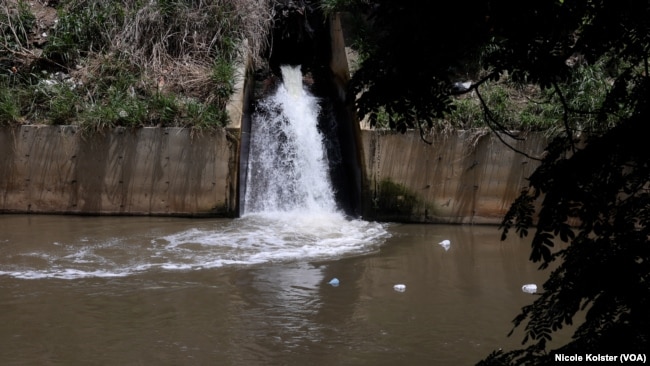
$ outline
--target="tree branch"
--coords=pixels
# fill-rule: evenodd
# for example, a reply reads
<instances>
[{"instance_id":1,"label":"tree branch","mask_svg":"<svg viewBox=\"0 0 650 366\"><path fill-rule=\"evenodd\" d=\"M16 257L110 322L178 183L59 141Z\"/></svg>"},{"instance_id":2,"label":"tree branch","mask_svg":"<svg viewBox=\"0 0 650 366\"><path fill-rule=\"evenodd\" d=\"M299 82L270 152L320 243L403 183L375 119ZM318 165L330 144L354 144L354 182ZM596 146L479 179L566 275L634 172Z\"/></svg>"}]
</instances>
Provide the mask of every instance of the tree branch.
<instances>
[{"instance_id":1,"label":"tree branch","mask_svg":"<svg viewBox=\"0 0 650 366\"><path fill-rule=\"evenodd\" d=\"M555 91L560 99L561 103L563 107L563 117L562 117L567 136L568 141L571 147L574 154L576 149L574 142L573 133L569 125L568 116L570 109L567 102L558 85L554 80L552 84Z\"/></svg>"},{"instance_id":2,"label":"tree branch","mask_svg":"<svg viewBox=\"0 0 650 366\"><path fill-rule=\"evenodd\" d=\"M487 104L479 92L478 88L475 88L476 94L478 98L481 103L488 126L491 122L498 127L499 131L505 134L511 138L517 140L523 140L523 139L509 132L504 126L499 123L493 115ZM477 84L477 86L479 85L481 84Z\"/></svg>"},{"instance_id":3,"label":"tree branch","mask_svg":"<svg viewBox=\"0 0 650 366\"><path fill-rule=\"evenodd\" d=\"M524 156L532 160L538 161L542 161L542 159L534 157L525 152L518 149L506 142L500 134L503 133L516 140L522 140L524 139L519 137L511 134L501 125L494 119L489 108L481 96L479 91L477 88L476 91L477 95L480 101L485 115L486 123L490 130L494 132L497 137L502 143L515 152ZM499 129L497 131L491 123L494 123Z\"/></svg>"},{"instance_id":4,"label":"tree branch","mask_svg":"<svg viewBox=\"0 0 650 366\"><path fill-rule=\"evenodd\" d=\"M424 134L424 130L422 126L422 124L419 118L416 117L416 119L418 126L420 134L420 137L422 141L430 145L434 144L433 143L425 138Z\"/></svg>"},{"instance_id":5,"label":"tree branch","mask_svg":"<svg viewBox=\"0 0 650 366\"><path fill-rule=\"evenodd\" d=\"M481 79L475 83L472 83L468 88L464 90L460 90L452 91L451 94L454 95L461 95L469 93L475 90L479 90L477 88L486 82L498 76L498 72L491 72L491 73Z\"/></svg>"}]
</instances>

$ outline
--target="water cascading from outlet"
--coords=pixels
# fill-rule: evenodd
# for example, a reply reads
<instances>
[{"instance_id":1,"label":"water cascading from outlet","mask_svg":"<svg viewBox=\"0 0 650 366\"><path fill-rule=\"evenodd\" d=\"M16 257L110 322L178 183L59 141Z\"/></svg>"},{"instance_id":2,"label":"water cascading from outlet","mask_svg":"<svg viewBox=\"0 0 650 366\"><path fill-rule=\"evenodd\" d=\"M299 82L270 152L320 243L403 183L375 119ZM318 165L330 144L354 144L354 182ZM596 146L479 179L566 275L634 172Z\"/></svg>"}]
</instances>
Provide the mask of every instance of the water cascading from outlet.
<instances>
[{"instance_id":1,"label":"water cascading from outlet","mask_svg":"<svg viewBox=\"0 0 650 366\"><path fill-rule=\"evenodd\" d=\"M272 95L260 102L256 111L252 118L251 135L244 214L264 212L289 212L332 213L337 210L329 175L327 158L322 136L317 127L319 110L317 99L304 88L300 66L281 66L283 82Z\"/></svg>"},{"instance_id":2,"label":"water cascading from outlet","mask_svg":"<svg viewBox=\"0 0 650 366\"><path fill-rule=\"evenodd\" d=\"M94 235L98 231L79 224L74 230L29 246L21 247L8 255L0 252L0 275L29 279L55 278L70 279L89 277L122 277L150 271L195 270L235 265L239 266L282 261L329 259L375 251L390 235L383 224L350 218L337 208L331 183L323 138L318 130L317 119L319 113L317 100L303 88L300 69L287 67L283 69L284 82L273 95L263 101L252 119L247 188L245 195L245 209L242 217L230 220L173 223L119 224L101 235ZM96 224L105 227L109 224L103 220ZM129 231L122 232L128 225Z\"/></svg>"}]
</instances>

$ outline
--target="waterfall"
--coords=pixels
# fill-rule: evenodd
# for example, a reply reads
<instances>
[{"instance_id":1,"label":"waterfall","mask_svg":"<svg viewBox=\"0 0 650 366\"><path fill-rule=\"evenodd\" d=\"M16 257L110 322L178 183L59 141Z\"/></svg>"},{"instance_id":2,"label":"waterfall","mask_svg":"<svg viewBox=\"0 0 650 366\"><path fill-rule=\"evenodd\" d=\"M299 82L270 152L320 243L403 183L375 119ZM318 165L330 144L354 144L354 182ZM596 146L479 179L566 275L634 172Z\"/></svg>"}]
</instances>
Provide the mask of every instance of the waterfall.
<instances>
[{"instance_id":1,"label":"waterfall","mask_svg":"<svg viewBox=\"0 0 650 366\"><path fill-rule=\"evenodd\" d=\"M292 212L333 213L337 211L332 186L329 176L328 163L322 136L318 129L319 106L316 98L307 91L303 84L300 67L283 66L281 69L283 82L272 95L261 101L252 118L250 149L245 197L245 214L264 212Z\"/></svg>"},{"instance_id":2,"label":"waterfall","mask_svg":"<svg viewBox=\"0 0 650 366\"><path fill-rule=\"evenodd\" d=\"M318 129L319 105L316 98L303 88L300 67L282 67L283 82L274 94L262 101L252 117L244 211L241 218L230 220L213 220L188 222L132 224L118 223L109 234L95 235L100 232L80 225L70 233L66 230L61 239L43 239L45 245L26 246L15 258L35 258L22 260L10 265L4 264L0 255L0 274L29 279L48 278L71 279L89 277L122 277L149 271L195 270L235 265L239 266L282 261L328 260L344 256L365 254L377 250L390 235L383 224L350 218L337 208L331 183L324 139ZM96 223L102 227L108 225L105 218ZM316 278L318 283L325 278Z\"/></svg>"}]
</instances>

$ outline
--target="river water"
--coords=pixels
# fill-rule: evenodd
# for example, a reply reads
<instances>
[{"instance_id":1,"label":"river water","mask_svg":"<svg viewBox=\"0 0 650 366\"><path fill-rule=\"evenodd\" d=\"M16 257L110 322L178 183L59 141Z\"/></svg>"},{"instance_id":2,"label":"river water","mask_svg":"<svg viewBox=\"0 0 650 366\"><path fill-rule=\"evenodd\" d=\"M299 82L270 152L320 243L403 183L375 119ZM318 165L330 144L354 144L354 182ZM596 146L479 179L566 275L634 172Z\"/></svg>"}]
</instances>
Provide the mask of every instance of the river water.
<instances>
[{"instance_id":1,"label":"river water","mask_svg":"<svg viewBox=\"0 0 650 366\"><path fill-rule=\"evenodd\" d=\"M0 359L2 365L315 365L472 365L494 350L517 347L523 335L506 336L519 309L533 301L535 296L521 291L524 284L541 284L546 276L528 261L529 246L514 238L502 243L496 227L386 224L347 218L338 210L328 172L328 161L317 122L319 111L318 100L303 87L300 67L282 67L283 84L272 95L260 102L254 114L243 216L237 219L192 219L140 217L100 217L0 215ZM451 242L448 247L438 244L444 240Z\"/></svg>"},{"instance_id":2,"label":"river water","mask_svg":"<svg viewBox=\"0 0 650 366\"><path fill-rule=\"evenodd\" d=\"M318 241L288 229L280 235L267 232L260 219L183 219L179 218L0 215L0 357L5 365L472 365L496 349L517 348L522 338L521 330L507 338L512 321L521 307L532 302L535 296L522 292L521 286L528 283L541 284L547 275L527 260L530 247L516 238L501 243L496 226L407 225L357 222L341 233L329 232ZM346 250L336 250L337 241L350 235ZM447 251L437 243L446 238L452 243ZM395 284L405 284L404 292L394 291ZM335 287L328 283L335 277L341 282Z\"/></svg>"}]
</instances>

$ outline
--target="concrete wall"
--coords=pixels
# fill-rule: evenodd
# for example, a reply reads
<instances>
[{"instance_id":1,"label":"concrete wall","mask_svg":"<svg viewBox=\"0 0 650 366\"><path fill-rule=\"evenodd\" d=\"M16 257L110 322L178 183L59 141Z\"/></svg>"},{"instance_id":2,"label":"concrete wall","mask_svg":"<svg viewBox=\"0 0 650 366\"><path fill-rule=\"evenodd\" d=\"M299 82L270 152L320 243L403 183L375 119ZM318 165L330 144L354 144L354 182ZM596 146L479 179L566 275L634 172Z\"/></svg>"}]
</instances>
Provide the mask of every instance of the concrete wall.
<instances>
[{"instance_id":1,"label":"concrete wall","mask_svg":"<svg viewBox=\"0 0 650 366\"><path fill-rule=\"evenodd\" d=\"M527 184L526 180L538 165L537 161L516 153L500 142L496 136L480 131L457 131L426 137L433 142L430 146L422 141L418 132L414 131L405 134L362 130L364 159L366 170L364 216L369 219L410 222L499 224L513 201ZM546 146L546 140L542 134L530 134L522 141L516 141L504 136L508 143L532 156L539 157Z\"/></svg>"},{"instance_id":2,"label":"concrete wall","mask_svg":"<svg viewBox=\"0 0 650 366\"><path fill-rule=\"evenodd\" d=\"M170 128L116 129L108 133L85 136L70 126L23 126L18 128L0 127L0 213L52 213L201 216L236 216L238 212L238 160L239 130L233 129L193 136L190 129ZM537 162L512 151L491 134L485 135L476 131L458 131L427 137L433 141L432 146L424 143L417 132L401 133L361 130L361 152L363 159L362 213L366 219L407 222L498 224L521 189L527 185L526 179L537 166ZM534 156L540 156L547 142L542 134L529 134L524 141L509 141L517 148Z\"/></svg>"},{"instance_id":3,"label":"concrete wall","mask_svg":"<svg viewBox=\"0 0 650 366\"><path fill-rule=\"evenodd\" d=\"M147 128L132 130L117 128L110 132L85 136L71 126L23 126L18 128L0 127L0 212L21 213L121 214L130 215L231 216L236 214L237 163L238 138L233 138L233 132L225 130L212 133L193 135L190 129L170 128Z\"/></svg>"}]
</instances>

